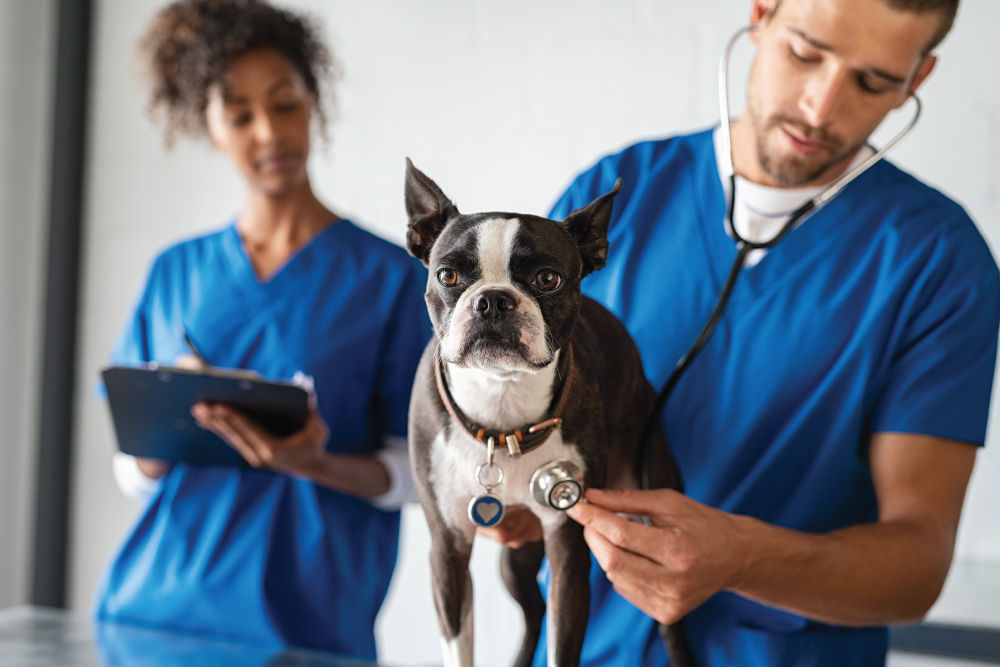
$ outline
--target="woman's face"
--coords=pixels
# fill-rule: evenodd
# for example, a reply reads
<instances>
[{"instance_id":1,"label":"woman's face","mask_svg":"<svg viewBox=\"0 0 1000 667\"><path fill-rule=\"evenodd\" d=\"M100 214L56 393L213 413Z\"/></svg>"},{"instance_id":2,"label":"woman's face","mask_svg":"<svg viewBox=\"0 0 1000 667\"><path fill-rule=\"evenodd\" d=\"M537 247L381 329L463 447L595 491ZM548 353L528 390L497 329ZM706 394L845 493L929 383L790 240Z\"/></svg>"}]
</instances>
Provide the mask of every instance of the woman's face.
<instances>
[{"instance_id":1,"label":"woman's face","mask_svg":"<svg viewBox=\"0 0 1000 667\"><path fill-rule=\"evenodd\" d=\"M261 49L248 52L232 61L221 81L210 88L206 110L207 131L213 146L226 155L252 188L265 195L278 196L288 193L307 180L306 166L309 154L312 99L300 73L285 56L273 49Z\"/></svg>"}]
</instances>

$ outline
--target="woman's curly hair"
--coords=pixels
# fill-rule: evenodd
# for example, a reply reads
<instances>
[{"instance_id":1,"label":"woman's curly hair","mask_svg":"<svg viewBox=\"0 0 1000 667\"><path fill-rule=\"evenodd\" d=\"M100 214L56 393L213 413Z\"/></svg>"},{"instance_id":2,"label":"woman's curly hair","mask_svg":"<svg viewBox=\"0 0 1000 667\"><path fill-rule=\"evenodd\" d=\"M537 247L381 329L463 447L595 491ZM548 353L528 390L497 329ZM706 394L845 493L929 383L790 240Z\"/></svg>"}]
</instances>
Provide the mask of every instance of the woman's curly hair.
<instances>
[{"instance_id":1,"label":"woman's curly hair","mask_svg":"<svg viewBox=\"0 0 1000 667\"><path fill-rule=\"evenodd\" d=\"M205 131L205 112L210 88L222 80L230 63L251 50L268 47L279 51L296 67L303 79L320 119L321 127L325 128L326 116L322 103L323 82L332 80L333 59L321 40L319 28L311 19L273 6L261 0L178 0L160 10L138 45L140 60L147 68L152 84L148 110L155 121L162 124L168 146L181 134L200 137Z\"/></svg>"}]
</instances>

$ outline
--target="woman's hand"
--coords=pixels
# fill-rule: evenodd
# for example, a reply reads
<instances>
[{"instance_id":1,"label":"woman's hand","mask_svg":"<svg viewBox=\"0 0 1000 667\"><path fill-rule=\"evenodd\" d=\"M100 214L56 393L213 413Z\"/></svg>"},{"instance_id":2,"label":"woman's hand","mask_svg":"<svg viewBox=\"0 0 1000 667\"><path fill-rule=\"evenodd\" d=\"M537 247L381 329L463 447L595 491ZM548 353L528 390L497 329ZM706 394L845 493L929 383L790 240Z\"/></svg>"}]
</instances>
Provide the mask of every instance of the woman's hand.
<instances>
[{"instance_id":1,"label":"woman's hand","mask_svg":"<svg viewBox=\"0 0 1000 667\"><path fill-rule=\"evenodd\" d=\"M136 458L136 464L141 473L146 477L150 479L158 479L164 476L172 468L171 462L158 459L142 458Z\"/></svg>"},{"instance_id":2,"label":"woman's hand","mask_svg":"<svg viewBox=\"0 0 1000 667\"><path fill-rule=\"evenodd\" d=\"M220 404L202 403L194 404L191 411L199 426L215 433L232 447L254 468L265 468L310 477L322 464L326 455L325 445L329 435L329 429L313 406L310 411L304 426L297 432L285 437L275 436L241 412Z\"/></svg>"},{"instance_id":3,"label":"woman's hand","mask_svg":"<svg viewBox=\"0 0 1000 667\"><path fill-rule=\"evenodd\" d=\"M178 368L190 370L201 370L206 368L206 364L199 357L192 355L180 355L174 359L174 366Z\"/></svg>"},{"instance_id":4,"label":"woman's hand","mask_svg":"<svg viewBox=\"0 0 1000 667\"><path fill-rule=\"evenodd\" d=\"M192 414L200 426L214 432L232 447L253 467L273 470L295 475L332 489L367 499L375 498L389 491L391 481L386 467L376 456L369 454L328 453L325 448L330 431L313 405L302 429L288 437L277 437L267 431L256 422L237 410L218 404L199 403L192 407Z\"/></svg>"}]
</instances>

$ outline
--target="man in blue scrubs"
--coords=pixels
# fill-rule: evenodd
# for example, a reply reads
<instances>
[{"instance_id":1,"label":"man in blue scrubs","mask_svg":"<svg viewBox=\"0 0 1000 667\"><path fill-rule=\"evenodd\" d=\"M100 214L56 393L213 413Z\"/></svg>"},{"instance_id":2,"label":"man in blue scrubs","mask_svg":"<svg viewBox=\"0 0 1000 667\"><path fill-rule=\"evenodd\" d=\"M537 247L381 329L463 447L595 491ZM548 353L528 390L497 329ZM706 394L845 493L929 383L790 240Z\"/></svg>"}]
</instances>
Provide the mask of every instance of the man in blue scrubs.
<instances>
[{"instance_id":1,"label":"man in blue scrubs","mask_svg":"<svg viewBox=\"0 0 1000 667\"><path fill-rule=\"evenodd\" d=\"M590 623L581 661L588 665L663 665L668 661L653 624L682 618L699 665L883 665L887 646L886 624L919 619L937 598L949 567L961 506L977 450L984 442L1000 317L1000 281L995 261L972 221L955 202L882 160L772 248L748 255L719 326L672 392L661 417L686 485L686 496L670 491L591 491L569 514L582 524L599 567L593 569ZM731 123L735 187L734 226L752 241L770 239L795 209L872 153L865 140L891 109L903 105L935 66L932 50L951 26L957 0L753 0L751 15L757 52L749 83L747 113ZM737 250L725 224L730 187L718 129L640 144L602 159L573 182L549 215L557 220L624 180L611 220L609 265L585 280L585 292L610 307L625 323L642 351L647 376L659 388L708 319ZM649 515L652 527L630 522L616 513ZM541 641L536 663L546 660Z\"/></svg>"}]
</instances>

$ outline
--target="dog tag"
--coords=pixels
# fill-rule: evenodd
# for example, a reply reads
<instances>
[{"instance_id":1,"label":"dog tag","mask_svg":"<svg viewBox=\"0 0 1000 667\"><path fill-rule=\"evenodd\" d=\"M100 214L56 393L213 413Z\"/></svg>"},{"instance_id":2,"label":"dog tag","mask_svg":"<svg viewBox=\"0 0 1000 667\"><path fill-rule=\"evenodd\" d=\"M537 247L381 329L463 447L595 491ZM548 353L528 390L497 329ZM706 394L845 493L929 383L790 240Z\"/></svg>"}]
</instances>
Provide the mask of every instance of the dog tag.
<instances>
[{"instance_id":1,"label":"dog tag","mask_svg":"<svg viewBox=\"0 0 1000 667\"><path fill-rule=\"evenodd\" d=\"M493 526L500 522L503 517L504 511L503 504L499 498L491 493L486 493L481 495L473 497L470 502L468 508L468 515L470 520L476 525L484 528Z\"/></svg>"}]
</instances>

